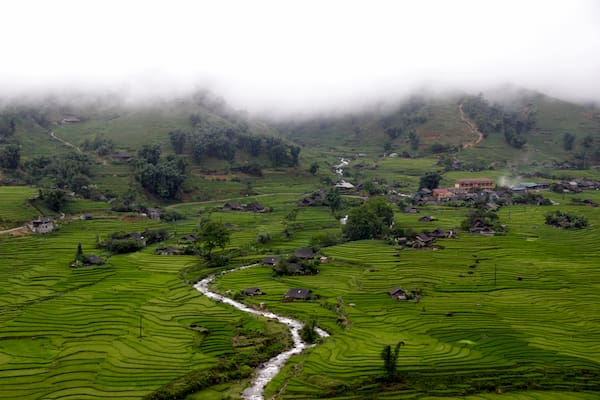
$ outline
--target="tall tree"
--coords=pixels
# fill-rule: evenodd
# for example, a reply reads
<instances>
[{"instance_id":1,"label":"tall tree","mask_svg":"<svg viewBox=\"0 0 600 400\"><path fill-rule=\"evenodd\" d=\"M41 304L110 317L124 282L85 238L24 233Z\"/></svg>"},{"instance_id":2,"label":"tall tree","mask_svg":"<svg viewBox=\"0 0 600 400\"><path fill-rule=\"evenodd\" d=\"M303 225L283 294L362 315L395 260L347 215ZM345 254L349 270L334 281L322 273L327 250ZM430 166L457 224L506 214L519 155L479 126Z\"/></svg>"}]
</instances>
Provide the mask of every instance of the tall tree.
<instances>
[{"instance_id":1,"label":"tall tree","mask_svg":"<svg viewBox=\"0 0 600 400\"><path fill-rule=\"evenodd\" d=\"M402 347L405 343L401 341L396 344L393 352L390 345L385 346L382 351L381 356L384 362L384 366L385 380L392 381L396 378L397 361L399 354L400 347Z\"/></svg>"},{"instance_id":2,"label":"tall tree","mask_svg":"<svg viewBox=\"0 0 600 400\"><path fill-rule=\"evenodd\" d=\"M335 188L331 188L327 193L325 199L332 213L336 213L334 212L339 209L341 205L341 197L337 189Z\"/></svg>"},{"instance_id":3,"label":"tall tree","mask_svg":"<svg viewBox=\"0 0 600 400\"><path fill-rule=\"evenodd\" d=\"M156 144L151 145L145 144L138 152L138 156L145 161L150 164L154 165L158 164L159 158L160 160L161 150L160 145Z\"/></svg>"},{"instance_id":4,"label":"tall tree","mask_svg":"<svg viewBox=\"0 0 600 400\"><path fill-rule=\"evenodd\" d=\"M370 200L362 205L350 209L344 231L345 235L351 240L357 240L383 237L388 231L393 222L393 210L386 202L384 198L379 197Z\"/></svg>"},{"instance_id":5,"label":"tall tree","mask_svg":"<svg viewBox=\"0 0 600 400\"><path fill-rule=\"evenodd\" d=\"M422 188L426 188L431 190L437 188L441 179L441 175L437 172L430 172L432 173L428 173L420 178L419 187Z\"/></svg>"},{"instance_id":6,"label":"tall tree","mask_svg":"<svg viewBox=\"0 0 600 400\"><path fill-rule=\"evenodd\" d=\"M169 139L175 153L180 155L183 151L185 146L186 140L186 133L181 130L177 130L169 133Z\"/></svg>"},{"instance_id":7,"label":"tall tree","mask_svg":"<svg viewBox=\"0 0 600 400\"><path fill-rule=\"evenodd\" d=\"M575 137L572 133L566 132L563 137L563 146L564 150L569 151L571 151L573 148Z\"/></svg>"},{"instance_id":8,"label":"tall tree","mask_svg":"<svg viewBox=\"0 0 600 400\"><path fill-rule=\"evenodd\" d=\"M10 144L0 148L0 167L8 169L15 169L18 167L20 159L20 148L18 145Z\"/></svg>"},{"instance_id":9,"label":"tall tree","mask_svg":"<svg viewBox=\"0 0 600 400\"><path fill-rule=\"evenodd\" d=\"M230 240L230 232L224 224L216 221L207 221L200 227L199 238L204 249L208 251L208 256L210 257L212 251L216 246L224 249Z\"/></svg>"}]
</instances>

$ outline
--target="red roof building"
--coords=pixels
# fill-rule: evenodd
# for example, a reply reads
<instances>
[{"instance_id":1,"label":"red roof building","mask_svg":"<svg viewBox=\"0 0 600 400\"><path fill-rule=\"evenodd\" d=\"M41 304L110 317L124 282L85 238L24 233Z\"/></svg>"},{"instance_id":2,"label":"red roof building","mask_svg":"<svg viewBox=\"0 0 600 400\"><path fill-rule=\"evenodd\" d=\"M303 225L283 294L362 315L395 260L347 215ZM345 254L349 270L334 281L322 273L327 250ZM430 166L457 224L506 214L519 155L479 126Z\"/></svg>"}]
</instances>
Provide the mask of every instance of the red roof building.
<instances>
[{"instance_id":1,"label":"red roof building","mask_svg":"<svg viewBox=\"0 0 600 400\"><path fill-rule=\"evenodd\" d=\"M494 180L487 178L468 178L464 179L458 179L455 184L455 188L459 190L466 191L493 190L496 186Z\"/></svg>"}]
</instances>

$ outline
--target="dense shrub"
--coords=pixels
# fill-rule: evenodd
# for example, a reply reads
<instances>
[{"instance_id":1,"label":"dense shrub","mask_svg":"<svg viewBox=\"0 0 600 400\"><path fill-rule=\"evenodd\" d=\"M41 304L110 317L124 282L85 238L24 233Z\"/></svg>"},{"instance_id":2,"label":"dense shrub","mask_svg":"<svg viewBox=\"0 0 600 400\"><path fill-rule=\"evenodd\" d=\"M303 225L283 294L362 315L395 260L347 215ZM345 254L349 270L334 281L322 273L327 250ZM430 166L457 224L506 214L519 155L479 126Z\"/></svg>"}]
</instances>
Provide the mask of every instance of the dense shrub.
<instances>
[{"instance_id":1,"label":"dense shrub","mask_svg":"<svg viewBox=\"0 0 600 400\"><path fill-rule=\"evenodd\" d=\"M588 226L588 221L585 217L581 216L577 216L559 211L550 212L545 215L545 223L552 226L565 229L580 229L584 228Z\"/></svg>"}]
</instances>

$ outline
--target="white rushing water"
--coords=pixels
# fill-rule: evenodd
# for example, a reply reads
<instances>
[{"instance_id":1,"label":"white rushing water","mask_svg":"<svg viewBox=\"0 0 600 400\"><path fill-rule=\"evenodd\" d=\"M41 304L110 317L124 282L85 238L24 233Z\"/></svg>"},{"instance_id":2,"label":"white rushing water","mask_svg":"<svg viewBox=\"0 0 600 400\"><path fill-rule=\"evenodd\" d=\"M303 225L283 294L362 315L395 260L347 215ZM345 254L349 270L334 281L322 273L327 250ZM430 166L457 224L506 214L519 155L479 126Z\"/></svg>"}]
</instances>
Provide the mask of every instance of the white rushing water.
<instances>
[{"instance_id":1,"label":"white rushing water","mask_svg":"<svg viewBox=\"0 0 600 400\"><path fill-rule=\"evenodd\" d=\"M250 387L244 390L241 397L246 400L264 400L263 393L265 387L275 376L281 369L287 360L293 355L301 353L304 349L315 346L303 342L299 333L303 326L301 322L293 319L281 316L271 312L257 310L232 299L211 291L208 285L217 277L213 274L195 284L194 288L202 293L209 298L218 301L228 304L240 310L251 314L260 315L268 318L275 319L281 323L288 325L293 338L294 345L292 349L281 353L267 361L258 368L255 376ZM221 275L249 268L258 264L253 264L221 272ZM330 334L319 328L314 329L320 337L326 337Z\"/></svg>"},{"instance_id":2,"label":"white rushing water","mask_svg":"<svg viewBox=\"0 0 600 400\"><path fill-rule=\"evenodd\" d=\"M340 160L339 164L335 165L334 168L336 175L340 177L343 177L343 168L349 165L349 160L343 159L345 158L340 158Z\"/></svg>"}]
</instances>

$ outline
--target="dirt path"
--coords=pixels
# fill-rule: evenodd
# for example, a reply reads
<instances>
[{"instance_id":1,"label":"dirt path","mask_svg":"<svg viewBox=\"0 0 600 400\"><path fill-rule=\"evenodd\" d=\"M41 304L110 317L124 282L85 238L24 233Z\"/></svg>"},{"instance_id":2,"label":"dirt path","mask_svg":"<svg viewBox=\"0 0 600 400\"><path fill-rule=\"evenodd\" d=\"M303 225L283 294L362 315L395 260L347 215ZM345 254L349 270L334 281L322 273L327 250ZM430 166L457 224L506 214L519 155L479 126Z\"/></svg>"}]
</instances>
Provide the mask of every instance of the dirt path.
<instances>
[{"instance_id":1,"label":"dirt path","mask_svg":"<svg viewBox=\"0 0 600 400\"><path fill-rule=\"evenodd\" d=\"M0 230L0 235L5 234L9 234L13 232L16 232L27 229L27 226L23 225L25 226L21 226L5 230Z\"/></svg>"},{"instance_id":2,"label":"dirt path","mask_svg":"<svg viewBox=\"0 0 600 400\"><path fill-rule=\"evenodd\" d=\"M74 149L78 152L80 153L82 152L80 148L76 146L71 143L64 140L56 136L53 130L49 130L49 132L48 132L51 138L60 142L66 146Z\"/></svg>"},{"instance_id":3,"label":"dirt path","mask_svg":"<svg viewBox=\"0 0 600 400\"><path fill-rule=\"evenodd\" d=\"M461 120L468 126L470 131L474 134L478 136L476 140L463 144L464 149L468 148L472 148L483 140L483 135L477 128L476 124L468 118L466 116L464 112L462 107L462 103L458 106Z\"/></svg>"}]
</instances>

